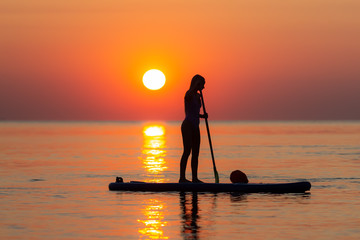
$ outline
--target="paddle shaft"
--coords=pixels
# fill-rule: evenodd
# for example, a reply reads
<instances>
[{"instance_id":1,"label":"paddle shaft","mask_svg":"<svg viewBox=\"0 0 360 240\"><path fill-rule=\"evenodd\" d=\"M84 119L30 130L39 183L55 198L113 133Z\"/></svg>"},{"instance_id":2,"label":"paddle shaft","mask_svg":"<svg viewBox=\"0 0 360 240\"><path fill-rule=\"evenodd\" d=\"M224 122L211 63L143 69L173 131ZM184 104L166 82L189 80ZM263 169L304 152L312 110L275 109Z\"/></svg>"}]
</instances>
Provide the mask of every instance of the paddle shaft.
<instances>
[{"instance_id":1,"label":"paddle shaft","mask_svg":"<svg viewBox=\"0 0 360 240\"><path fill-rule=\"evenodd\" d=\"M217 173L215 162L214 155L213 151L211 138L210 133L209 126L207 118L205 118L205 120L207 131L209 143L212 159L213 167L215 178L215 183L219 183L219 179L218 172ZM202 103L203 111L205 115L207 114L205 106L204 101L203 95L201 90L200 89L200 94Z\"/></svg>"}]
</instances>

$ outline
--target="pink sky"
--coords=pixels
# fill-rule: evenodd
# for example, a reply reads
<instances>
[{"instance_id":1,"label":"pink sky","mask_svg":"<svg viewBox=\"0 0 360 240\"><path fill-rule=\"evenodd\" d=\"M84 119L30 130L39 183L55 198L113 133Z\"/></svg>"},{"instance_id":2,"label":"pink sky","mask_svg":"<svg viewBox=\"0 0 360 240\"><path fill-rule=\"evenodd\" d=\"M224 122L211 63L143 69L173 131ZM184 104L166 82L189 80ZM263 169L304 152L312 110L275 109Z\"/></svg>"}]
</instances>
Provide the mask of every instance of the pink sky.
<instances>
[{"instance_id":1,"label":"pink sky","mask_svg":"<svg viewBox=\"0 0 360 240\"><path fill-rule=\"evenodd\" d=\"M116 0L96 1L75 0L71 1L45 0L32 1L2 0L0 7L0 119L13 120L182 120L184 116L183 97L193 75L199 73L207 79L204 94L210 120L359 120L360 86L360 6L359 0L245 1L150 1L144 0L120 1ZM157 68L166 74L167 84L159 91L148 91L142 84L142 75L151 68Z\"/></svg>"}]
</instances>

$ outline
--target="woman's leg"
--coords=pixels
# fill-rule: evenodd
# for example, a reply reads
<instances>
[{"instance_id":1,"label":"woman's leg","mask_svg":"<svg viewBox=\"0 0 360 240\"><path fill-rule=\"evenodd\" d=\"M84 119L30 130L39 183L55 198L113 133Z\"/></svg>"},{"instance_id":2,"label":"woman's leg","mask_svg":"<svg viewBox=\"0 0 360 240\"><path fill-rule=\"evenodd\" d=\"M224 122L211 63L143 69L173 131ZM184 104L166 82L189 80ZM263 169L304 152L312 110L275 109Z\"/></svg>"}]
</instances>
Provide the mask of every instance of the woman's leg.
<instances>
[{"instance_id":1,"label":"woman's leg","mask_svg":"<svg viewBox=\"0 0 360 240\"><path fill-rule=\"evenodd\" d=\"M189 156L191 151L193 138L192 137L192 130L190 125L191 124L186 121L183 121L181 128L183 143L183 152L180 163L180 177L179 182L188 182L188 180L186 180L186 167L188 159Z\"/></svg>"},{"instance_id":2,"label":"woman's leg","mask_svg":"<svg viewBox=\"0 0 360 240\"><path fill-rule=\"evenodd\" d=\"M191 161L192 173L192 181L195 182L201 182L198 178L198 161L200 145L200 132L199 128L195 128L193 129L192 144L192 157Z\"/></svg>"}]
</instances>

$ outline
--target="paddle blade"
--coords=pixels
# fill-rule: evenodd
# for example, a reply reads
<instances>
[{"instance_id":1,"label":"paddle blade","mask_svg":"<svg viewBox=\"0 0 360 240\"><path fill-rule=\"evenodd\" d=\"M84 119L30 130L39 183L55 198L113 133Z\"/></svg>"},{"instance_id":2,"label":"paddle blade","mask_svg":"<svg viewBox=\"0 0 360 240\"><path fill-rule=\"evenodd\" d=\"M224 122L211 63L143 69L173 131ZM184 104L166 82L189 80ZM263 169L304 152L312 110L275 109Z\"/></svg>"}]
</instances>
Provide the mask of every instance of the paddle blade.
<instances>
[{"instance_id":1,"label":"paddle blade","mask_svg":"<svg viewBox=\"0 0 360 240\"><path fill-rule=\"evenodd\" d=\"M217 171L216 170L214 171L215 177L215 183L219 183L219 176Z\"/></svg>"}]
</instances>

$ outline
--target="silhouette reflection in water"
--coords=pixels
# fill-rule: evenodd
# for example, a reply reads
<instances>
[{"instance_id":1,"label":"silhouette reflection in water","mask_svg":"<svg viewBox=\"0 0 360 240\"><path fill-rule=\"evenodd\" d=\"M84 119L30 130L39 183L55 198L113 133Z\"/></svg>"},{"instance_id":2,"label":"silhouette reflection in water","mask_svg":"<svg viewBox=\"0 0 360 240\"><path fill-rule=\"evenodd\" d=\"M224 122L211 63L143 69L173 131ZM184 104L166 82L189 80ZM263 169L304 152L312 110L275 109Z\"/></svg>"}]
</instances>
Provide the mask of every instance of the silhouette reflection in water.
<instances>
[{"instance_id":1,"label":"silhouette reflection in water","mask_svg":"<svg viewBox=\"0 0 360 240\"><path fill-rule=\"evenodd\" d=\"M198 204L198 193L196 192L189 193L181 192L180 195L180 202L182 221L182 234L185 240L186 239L198 239L199 226L198 225L197 221L199 218L198 211L199 213ZM190 200L188 199L191 198Z\"/></svg>"}]
</instances>

